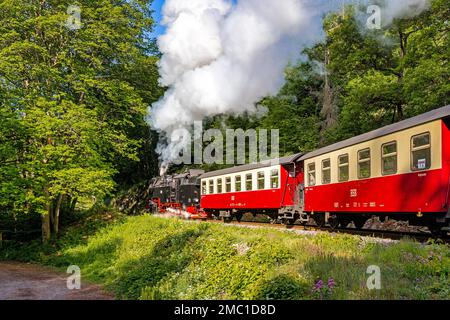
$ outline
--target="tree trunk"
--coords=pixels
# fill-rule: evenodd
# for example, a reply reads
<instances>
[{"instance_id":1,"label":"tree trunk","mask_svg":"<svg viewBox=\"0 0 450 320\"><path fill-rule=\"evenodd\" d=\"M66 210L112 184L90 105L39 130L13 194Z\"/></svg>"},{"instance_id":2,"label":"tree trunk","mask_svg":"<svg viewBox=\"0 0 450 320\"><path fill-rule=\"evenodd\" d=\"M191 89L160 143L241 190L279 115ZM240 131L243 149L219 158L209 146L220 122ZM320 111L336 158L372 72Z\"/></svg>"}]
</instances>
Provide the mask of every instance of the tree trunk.
<instances>
[{"instance_id":1,"label":"tree trunk","mask_svg":"<svg viewBox=\"0 0 450 320\"><path fill-rule=\"evenodd\" d=\"M399 36L400 52L401 62L403 66L403 60L406 58L408 47L408 42L410 34L406 33L404 33L399 27ZM401 97L397 104L394 111L394 118L393 122L395 122L403 120L404 116L404 112L403 108L404 104L402 100L403 100ZM402 68L397 75L397 79L399 86L403 86L404 71L403 67Z\"/></svg>"},{"instance_id":2,"label":"tree trunk","mask_svg":"<svg viewBox=\"0 0 450 320\"><path fill-rule=\"evenodd\" d=\"M59 219L61 206L63 198L63 196L61 195L59 195L57 200L56 205L53 211L53 217L52 221L53 225L54 236L57 237L59 232Z\"/></svg>"},{"instance_id":3,"label":"tree trunk","mask_svg":"<svg viewBox=\"0 0 450 320\"><path fill-rule=\"evenodd\" d=\"M51 240L51 224L52 206L51 201L48 201L46 207L46 213L42 215L41 219L42 223L42 240L45 244L46 243Z\"/></svg>"},{"instance_id":4,"label":"tree trunk","mask_svg":"<svg viewBox=\"0 0 450 320\"><path fill-rule=\"evenodd\" d=\"M328 69L330 62L330 54L327 48L325 51L325 59L324 63L325 73L324 78L323 101L322 107L321 114L324 118L322 125L321 132L322 130L321 139L321 143L325 142L324 139L323 133L327 131L327 130L336 126L338 121L338 110L335 102L335 98L332 85L329 74Z\"/></svg>"},{"instance_id":5,"label":"tree trunk","mask_svg":"<svg viewBox=\"0 0 450 320\"><path fill-rule=\"evenodd\" d=\"M73 213L75 210L78 199L76 198L72 199L72 200L70 204L70 213Z\"/></svg>"}]
</instances>

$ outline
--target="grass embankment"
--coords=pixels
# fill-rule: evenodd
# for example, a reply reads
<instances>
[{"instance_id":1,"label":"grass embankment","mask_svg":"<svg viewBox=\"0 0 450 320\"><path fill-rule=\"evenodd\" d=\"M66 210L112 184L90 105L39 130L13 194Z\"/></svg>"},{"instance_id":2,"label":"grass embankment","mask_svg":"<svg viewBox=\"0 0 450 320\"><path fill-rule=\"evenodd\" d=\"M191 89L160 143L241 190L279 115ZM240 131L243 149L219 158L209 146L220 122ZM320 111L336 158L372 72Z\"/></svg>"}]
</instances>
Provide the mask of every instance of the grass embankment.
<instances>
[{"instance_id":1,"label":"grass embankment","mask_svg":"<svg viewBox=\"0 0 450 320\"><path fill-rule=\"evenodd\" d=\"M141 299L448 299L450 295L450 246L435 244L426 246L405 240L397 244L376 244L354 236L322 234L314 237L296 235L286 231L270 229L250 229L216 224L187 222L157 218L149 216L127 217L113 215L101 220L91 218L83 224L68 229L56 245L43 247L37 242L21 246L8 245L0 251L0 259L31 261L66 269L69 265L80 265L84 279L103 284L119 298ZM369 291L366 284L369 276L366 272L370 265L380 266L382 289Z\"/></svg>"}]
</instances>

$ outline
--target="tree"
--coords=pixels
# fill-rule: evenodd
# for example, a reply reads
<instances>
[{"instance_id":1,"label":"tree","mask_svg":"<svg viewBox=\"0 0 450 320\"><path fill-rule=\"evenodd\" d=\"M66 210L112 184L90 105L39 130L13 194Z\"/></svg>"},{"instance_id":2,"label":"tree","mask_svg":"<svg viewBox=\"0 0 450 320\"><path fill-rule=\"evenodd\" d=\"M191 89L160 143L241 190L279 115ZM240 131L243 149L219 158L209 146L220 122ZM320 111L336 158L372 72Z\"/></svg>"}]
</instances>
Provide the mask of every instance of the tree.
<instances>
[{"instance_id":1,"label":"tree","mask_svg":"<svg viewBox=\"0 0 450 320\"><path fill-rule=\"evenodd\" d=\"M347 10L344 16L331 14L323 21L326 32L325 47L329 50L330 60L328 68L340 111L338 126L324 133L329 143L363 133L448 104L450 100L448 81L450 70L448 59L449 55L448 17L450 16L446 1L434 0L430 9L413 18L396 19L388 28L381 30L366 30L360 26L354 10Z\"/></svg>"},{"instance_id":2,"label":"tree","mask_svg":"<svg viewBox=\"0 0 450 320\"><path fill-rule=\"evenodd\" d=\"M7 0L0 3L0 92L2 116L7 115L0 123L1 142L0 155L0 190L14 198L0 203L0 207L15 207L24 212L26 207L39 212L42 217L42 239L47 240L58 233L61 208L73 208L78 198L83 196L99 199L113 190L115 174L121 171L124 161L137 162L144 138L135 132L144 131L144 119L148 104L159 96L161 91L156 82L156 57L152 55L155 44L147 39L152 27L150 1L87 0L75 2L64 0ZM79 5L81 12L81 24L66 24L76 18L67 14L69 5Z\"/></svg>"},{"instance_id":3,"label":"tree","mask_svg":"<svg viewBox=\"0 0 450 320\"><path fill-rule=\"evenodd\" d=\"M319 133L321 122L320 113L322 100L321 95L322 94L324 82L316 64L301 62L295 66L288 67L286 71L286 82L277 96L267 98L261 103L268 108L268 113L261 121L260 127L267 129L280 129L280 152L283 154L291 154L310 151L316 148L319 144Z\"/></svg>"}]
</instances>

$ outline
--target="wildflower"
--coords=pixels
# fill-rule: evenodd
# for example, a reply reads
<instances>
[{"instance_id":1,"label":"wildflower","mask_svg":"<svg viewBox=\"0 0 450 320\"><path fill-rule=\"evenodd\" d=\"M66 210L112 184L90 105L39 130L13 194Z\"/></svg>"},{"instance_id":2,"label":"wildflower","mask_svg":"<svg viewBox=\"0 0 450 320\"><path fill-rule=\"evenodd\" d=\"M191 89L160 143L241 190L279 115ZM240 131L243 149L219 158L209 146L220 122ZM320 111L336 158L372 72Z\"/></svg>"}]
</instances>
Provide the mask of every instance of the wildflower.
<instances>
[{"instance_id":1,"label":"wildflower","mask_svg":"<svg viewBox=\"0 0 450 320\"><path fill-rule=\"evenodd\" d=\"M332 296L334 288L336 287L336 283L334 279L333 278L329 278L325 285L323 280L320 279L316 280L316 282L311 292L315 295L314 296L320 299L329 298Z\"/></svg>"},{"instance_id":2,"label":"wildflower","mask_svg":"<svg viewBox=\"0 0 450 320\"><path fill-rule=\"evenodd\" d=\"M238 244L234 244L233 247L237 251L238 255L242 256L246 254L251 248L245 243L240 243Z\"/></svg>"},{"instance_id":3,"label":"wildflower","mask_svg":"<svg viewBox=\"0 0 450 320\"><path fill-rule=\"evenodd\" d=\"M320 278L316 283L313 288L313 291L321 291L323 288L324 283L323 282Z\"/></svg>"},{"instance_id":4,"label":"wildflower","mask_svg":"<svg viewBox=\"0 0 450 320\"><path fill-rule=\"evenodd\" d=\"M332 278L331 277L328 281L328 285L327 283L329 289L332 290L333 290L336 284L335 285L335 280Z\"/></svg>"}]
</instances>

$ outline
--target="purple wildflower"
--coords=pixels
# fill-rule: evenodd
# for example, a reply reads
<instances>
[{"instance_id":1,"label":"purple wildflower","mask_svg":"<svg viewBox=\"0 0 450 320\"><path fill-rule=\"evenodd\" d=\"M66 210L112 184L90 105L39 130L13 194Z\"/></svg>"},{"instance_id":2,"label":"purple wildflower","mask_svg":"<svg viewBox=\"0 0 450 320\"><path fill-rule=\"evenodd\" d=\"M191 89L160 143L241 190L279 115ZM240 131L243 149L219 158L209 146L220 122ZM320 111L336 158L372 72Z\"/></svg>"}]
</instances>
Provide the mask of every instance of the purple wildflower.
<instances>
[{"instance_id":1,"label":"purple wildflower","mask_svg":"<svg viewBox=\"0 0 450 320\"><path fill-rule=\"evenodd\" d=\"M324 284L322 280L320 279L319 279L314 286L313 290L316 291L321 291L323 287Z\"/></svg>"},{"instance_id":2,"label":"purple wildflower","mask_svg":"<svg viewBox=\"0 0 450 320\"><path fill-rule=\"evenodd\" d=\"M334 279L332 278L331 277L328 281L328 288L331 290L333 290L336 284Z\"/></svg>"}]
</instances>

